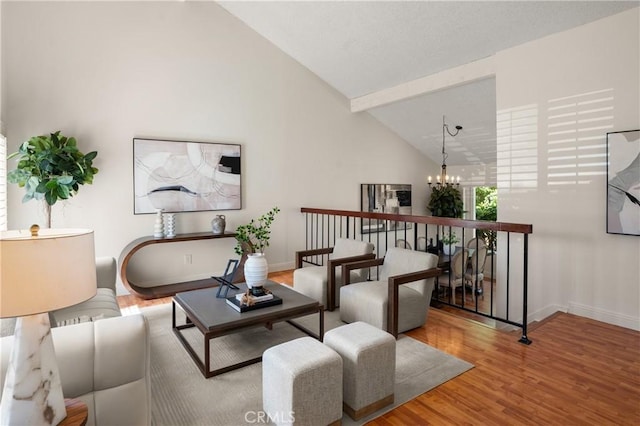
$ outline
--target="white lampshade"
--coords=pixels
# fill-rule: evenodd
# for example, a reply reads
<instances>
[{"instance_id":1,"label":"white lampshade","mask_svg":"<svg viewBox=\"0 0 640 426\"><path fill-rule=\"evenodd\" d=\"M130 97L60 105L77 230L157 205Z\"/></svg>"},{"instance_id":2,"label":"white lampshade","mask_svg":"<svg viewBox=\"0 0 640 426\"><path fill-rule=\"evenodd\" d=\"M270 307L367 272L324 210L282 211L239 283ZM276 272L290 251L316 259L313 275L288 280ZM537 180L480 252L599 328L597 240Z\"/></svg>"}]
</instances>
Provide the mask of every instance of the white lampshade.
<instances>
[{"instance_id":1,"label":"white lampshade","mask_svg":"<svg viewBox=\"0 0 640 426\"><path fill-rule=\"evenodd\" d=\"M37 237L31 236L30 230L0 232L0 317L5 318L43 313L73 305L87 300L95 295L97 288L93 230L83 229L40 229Z\"/></svg>"},{"instance_id":2,"label":"white lampshade","mask_svg":"<svg viewBox=\"0 0 640 426\"><path fill-rule=\"evenodd\" d=\"M94 296L97 290L93 231L81 229L34 229L34 235L29 231L8 231L0 233L0 317L17 317L12 351L6 375L0 406L0 417L4 424L39 426L58 425L66 416L64 399L47 312L80 303Z\"/></svg>"}]
</instances>

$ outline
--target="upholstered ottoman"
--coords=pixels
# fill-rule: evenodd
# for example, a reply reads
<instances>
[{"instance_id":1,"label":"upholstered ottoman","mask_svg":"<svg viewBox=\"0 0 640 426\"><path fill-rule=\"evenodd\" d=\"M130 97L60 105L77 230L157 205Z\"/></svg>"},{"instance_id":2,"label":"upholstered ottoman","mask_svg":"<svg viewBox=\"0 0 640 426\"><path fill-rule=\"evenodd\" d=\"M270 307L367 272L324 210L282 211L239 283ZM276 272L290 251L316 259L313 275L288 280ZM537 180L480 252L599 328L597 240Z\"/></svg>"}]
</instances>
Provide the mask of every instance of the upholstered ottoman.
<instances>
[{"instance_id":1,"label":"upholstered ottoman","mask_svg":"<svg viewBox=\"0 0 640 426\"><path fill-rule=\"evenodd\" d=\"M344 409L355 421L394 402L395 369L396 365L396 339L390 334L364 322L355 322L328 331L324 337L324 344L330 347L340 354L343 360L343 391Z\"/></svg>"},{"instance_id":2,"label":"upholstered ottoman","mask_svg":"<svg viewBox=\"0 0 640 426\"><path fill-rule=\"evenodd\" d=\"M290 424L315 426L319 425L340 424L342 416L342 358L336 352L319 341L310 337L302 337L270 348L265 351L262 358L263 384L263 409L272 422L279 425Z\"/></svg>"}]
</instances>

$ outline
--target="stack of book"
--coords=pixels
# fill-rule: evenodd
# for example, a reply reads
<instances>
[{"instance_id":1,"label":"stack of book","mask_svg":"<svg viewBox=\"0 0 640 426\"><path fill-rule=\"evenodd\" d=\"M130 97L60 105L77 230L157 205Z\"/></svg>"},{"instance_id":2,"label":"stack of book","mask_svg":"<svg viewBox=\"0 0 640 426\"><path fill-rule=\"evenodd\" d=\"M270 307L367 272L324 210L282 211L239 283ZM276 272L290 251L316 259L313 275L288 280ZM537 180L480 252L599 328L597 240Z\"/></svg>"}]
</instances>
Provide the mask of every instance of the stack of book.
<instances>
[{"instance_id":1,"label":"stack of book","mask_svg":"<svg viewBox=\"0 0 640 426\"><path fill-rule=\"evenodd\" d=\"M270 293L262 296L255 296L251 295L247 296L243 293L239 293L226 299L227 304L239 312L244 312L262 308L282 304L282 299Z\"/></svg>"}]
</instances>

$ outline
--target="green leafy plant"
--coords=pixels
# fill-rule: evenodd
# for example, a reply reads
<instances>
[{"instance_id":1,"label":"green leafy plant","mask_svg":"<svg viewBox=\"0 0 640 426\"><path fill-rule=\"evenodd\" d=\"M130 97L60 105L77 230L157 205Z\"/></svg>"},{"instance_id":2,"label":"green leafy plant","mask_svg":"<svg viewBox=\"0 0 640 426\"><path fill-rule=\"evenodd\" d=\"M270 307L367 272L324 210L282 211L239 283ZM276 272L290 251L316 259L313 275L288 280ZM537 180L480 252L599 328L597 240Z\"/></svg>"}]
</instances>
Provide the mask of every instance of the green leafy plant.
<instances>
[{"instance_id":1,"label":"green leafy plant","mask_svg":"<svg viewBox=\"0 0 640 426\"><path fill-rule=\"evenodd\" d=\"M476 219L478 220L497 221L497 187L477 187L475 192L476 198ZM495 231L478 229L477 236L484 240L490 250L495 251L496 249L496 244L497 234Z\"/></svg>"},{"instance_id":2,"label":"green leafy plant","mask_svg":"<svg viewBox=\"0 0 640 426\"><path fill-rule=\"evenodd\" d=\"M246 251L245 246L249 247L250 252L257 252L264 253L264 249L269 246L270 232L271 225L275 218L275 215L281 210L277 207L274 207L273 209L261 216L256 220L252 219L248 224L238 226L236 230L236 237L237 243L234 250L236 254L241 255Z\"/></svg>"},{"instance_id":3,"label":"green leafy plant","mask_svg":"<svg viewBox=\"0 0 640 426\"><path fill-rule=\"evenodd\" d=\"M459 239L455 232L448 233L444 232L443 236L441 239L444 245L452 245L457 243L461 241Z\"/></svg>"},{"instance_id":4,"label":"green leafy plant","mask_svg":"<svg viewBox=\"0 0 640 426\"><path fill-rule=\"evenodd\" d=\"M47 227L51 225L50 212L50 206L54 205L59 199L67 199L73 196L78 192L80 185L92 184L94 175L98 173L98 169L93 166L93 161L97 155L97 151L93 151L86 154L81 153L77 147L76 138L63 136L58 131L49 135L36 136L31 138L20 146L18 151L9 155L8 160L17 157L17 168L7 174L8 182L13 183L25 188L25 194L22 201L27 202L33 199L44 200L47 214Z\"/></svg>"},{"instance_id":5,"label":"green leafy plant","mask_svg":"<svg viewBox=\"0 0 640 426\"><path fill-rule=\"evenodd\" d=\"M427 207L433 216L457 218L461 218L463 214L463 205L462 196L459 190L454 185L441 185L433 187L429 202Z\"/></svg>"}]
</instances>

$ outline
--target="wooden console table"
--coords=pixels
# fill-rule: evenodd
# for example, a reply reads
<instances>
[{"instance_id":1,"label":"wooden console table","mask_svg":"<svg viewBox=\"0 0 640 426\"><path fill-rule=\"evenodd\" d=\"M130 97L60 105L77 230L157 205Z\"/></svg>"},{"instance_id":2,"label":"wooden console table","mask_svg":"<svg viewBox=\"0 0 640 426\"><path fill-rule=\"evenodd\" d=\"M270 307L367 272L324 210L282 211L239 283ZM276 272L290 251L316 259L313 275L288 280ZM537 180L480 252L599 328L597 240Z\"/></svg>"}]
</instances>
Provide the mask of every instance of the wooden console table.
<instances>
[{"instance_id":1,"label":"wooden console table","mask_svg":"<svg viewBox=\"0 0 640 426\"><path fill-rule=\"evenodd\" d=\"M139 286L132 282L127 277L127 269L129 262L135 253L147 246L154 244L161 244L202 240L225 238L234 238L237 234L229 232L221 234L214 234L210 232L179 234L172 238L163 238L157 239L152 236L147 236L136 239L127 245L123 250L119 258L120 270L120 276L123 284L130 292L138 297L145 299L151 299L175 295L178 292L187 291L214 286L217 283L212 279L197 280L165 285L161 285L156 287L145 287Z\"/></svg>"}]
</instances>

